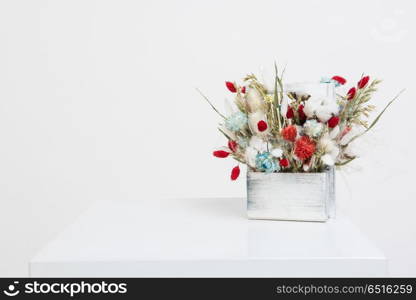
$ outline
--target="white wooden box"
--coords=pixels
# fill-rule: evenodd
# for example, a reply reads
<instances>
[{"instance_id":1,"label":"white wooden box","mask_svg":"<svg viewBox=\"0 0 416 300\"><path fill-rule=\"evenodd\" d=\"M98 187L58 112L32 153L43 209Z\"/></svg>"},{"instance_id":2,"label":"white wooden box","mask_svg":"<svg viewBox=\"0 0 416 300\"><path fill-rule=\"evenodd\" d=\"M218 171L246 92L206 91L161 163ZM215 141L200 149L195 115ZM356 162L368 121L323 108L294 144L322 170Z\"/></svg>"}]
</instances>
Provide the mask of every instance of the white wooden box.
<instances>
[{"instance_id":1,"label":"white wooden box","mask_svg":"<svg viewBox=\"0 0 416 300\"><path fill-rule=\"evenodd\" d=\"M318 173L281 173L247 172L247 214L249 219L289 220L304 221L326 221L335 215L335 176L333 168L324 172Z\"/></svg>"}]
</instances>

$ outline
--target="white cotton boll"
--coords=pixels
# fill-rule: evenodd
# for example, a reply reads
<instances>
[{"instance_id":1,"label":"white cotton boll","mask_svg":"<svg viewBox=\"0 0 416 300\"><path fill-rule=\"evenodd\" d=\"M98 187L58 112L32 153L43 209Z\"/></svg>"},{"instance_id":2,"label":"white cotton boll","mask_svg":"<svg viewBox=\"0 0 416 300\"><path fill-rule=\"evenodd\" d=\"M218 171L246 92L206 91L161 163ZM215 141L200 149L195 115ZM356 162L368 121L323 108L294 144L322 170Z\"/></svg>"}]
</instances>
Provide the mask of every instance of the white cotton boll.
<instances>
[{"instance_id":1,"label":"white cotton boll","mask_svg":"<svg viewBox=\"0 0 416 300\"><path fill-rule=\"evenodd\" d=\"M317 109L316 114L317 118L322 122L326 123L329 119L333 116L331 110L327 109L325 106L321 106Z\"/></svg>"},{"instance_id":2,"label":"white cotton boll","mask_svg":"<svg viewBox=\"0 0 416 300\"><path fill-rule=\"evenodd\" d=\"M249 146L254 149L258 151L259 152L263 152L267 151L267 144L264 140L257 136L252 136L249 143Z\"/></svg>"},{"instance_id":3,"label":"white cotton boll","mask_svg":"<svg viewBox=\"0 0 416 300\"><path fill-rule=\"evenodd\" d=\"M336 126L330 131L329 135L331 139L336 139L336 138L338 135L340 131L340 129L338 125Z\"/></svg>"},{"instance_id":4,"label":"white cotton boll","mask_svg":"<svg viewBox=\"0 0 416 300\"><path fill-rule=\"evenodd\" d=\"M333 166L337 160L340 151L338 146L334 140L332 139L328 133L325 133L319 141L318 144L319 149L324 153L321 157L322 162L326 165Z\"/></svg>"},{"instance_id":5,"label":"white cotton boll","mask_svg":"<svg viewBox=\"0 0 416 300\"><path fill-rule=\"evenodd\" d=\"M304 106L303 111L308 118L313 118L315 114L315 112L318 108L319 107L319 103L318 103L311 98L306 101Z\"/></svg>"},{"instance_id":6,"label":"white cotton boll","mask_svg":"<svg viewBox=\"0 0 416 300\"><path fill-rule=\"evenodd\" d=\"M278 158L282 157L283 153L282 149L278 148L275 148L270 152L272 156Z\"/></svg>"},{"instance_id":7,"label":"white cotton boll","mask_svg":"<svg viewBox=\"0 0 416 300\"><path fill-rule=\"evenodd\" d=\"M327 111L334 115L338 115L340 110L339 106L335 101L331 100L330 102L325 102L323 106L325 107Z\"/></svg>"},{"instance_id":8,"label":"white cotton boll","mask_svg":"<svg viewBox=\"0 0 416 300\"><path fill-rule=\"evenodd\" d=\"M312 118L316 115L321 122L327 122L333 115L337 115L339 111L339 107L336 103L334 99L322 96L311 96L305 103L304 112L308 118Z\"/></svg>"},{"instance_id":9,"label":"white cotton boll","mask_svg":"<svg viewBox=\"0 0 416 300\"><path fill-rule=\"evenodd\" d=\"M249 108L250 112L254 112L261 111L263 110L264 102L263 98L259 91L257 89L253 88L249 88L246 94L246 98L247 104Z\"/></svg>"},{"instance_id":10,"label":"white cotton boll","mask_svg":"<svg viewBox=\"0 0 416 300\"><path fill-rule=\"evenodd\" d=\"M316 115L321 122L327 122L333 115L337 115L339 112L339 106L335 103L329 103L322 105L317 109L316 114Z\"/></svg>"},{"instance_id":11,"label":"white cotton boll","mask_svg":"<svg viewBox=\"0 0 416 300\"><path fill-rule=\"evenodd\" d=\"M336 143L330 138L328 133L325 133L321 138L318 143L318 147L325 153L331 153L336 147L337 149Z\"/></svg>"},{"instance_id":12,"label":"white cotton boll","mask_svg":"<svg viewBox=\"0 0 416 300\"><path fill-rule=\"evenodd\" d=\"M335 160L338 156L340 152L340 150L338 146L337 147L336 143L334 143L334 146L330 154Z\"/></svg>"},{"instance_id":13,"label":"white cotton boll","mask_svg":"<svg viewBox=\"0 0 416 300\"><path fill-rule=\"evenodd\" d=\"M250 113L248 116L249 127L253 134L256 135L265 135L269 133L270 132L270 128L269 124L266 125L268 125L266 130L261 132L259 131L258 126L258 122L263 121L265 121L267 124L267 119L265 114L261 111L256 111L258 112Z\"/></svg>"},{"instance_id":14,"label":"white cotton boll","mask_svg":"<svg viewBox=\"0 0 416 300\"><path fill-rule=\"evenodd\" d=\"M245 156L246 162L250 167L255 168L256 164L256 157L258 153L258 151L254 148L250 146L246 148L245 152Z\"/></svg>"},{"instance_id":15,"label":"white cotton boll","mask_svg":"<svg viewBox=\"0 0 416 300\"><path fill-rule=\"evenodd\" d=\"M329 111L335 115L338 115L339 113L340 108L339 106L336 102L332 102L330 103L325 105Z\"/></svg>"},{"instance_id":16,"label":"white cotton boll","mask_svg":"<svg viewBox=\"0 0 416 300\"><path fill-rule=\"evenodd\" d=\"M335 162L332 156L328 154L326 154L322 156L321 159L324 164L328 166L332 166L336 163Z\"/></svg>"}]
</instances>

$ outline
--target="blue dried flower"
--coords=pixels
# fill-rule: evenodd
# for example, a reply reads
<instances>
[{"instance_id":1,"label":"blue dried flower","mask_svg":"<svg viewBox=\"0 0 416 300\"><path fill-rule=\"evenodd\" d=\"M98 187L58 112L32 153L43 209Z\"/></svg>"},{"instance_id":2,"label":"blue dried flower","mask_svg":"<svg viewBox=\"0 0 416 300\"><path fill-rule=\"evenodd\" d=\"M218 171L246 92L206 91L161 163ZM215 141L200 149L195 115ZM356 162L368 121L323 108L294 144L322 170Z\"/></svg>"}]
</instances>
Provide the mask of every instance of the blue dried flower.
<instances>
[{"instance_id":1,"label":"blue dried flower","mask_svg":"<svg viewBox=\"0 0 416 300\"><path fill-rule=\"evenodd\" d=\"M233 114L225 120L225 127L229 130L235 132L242 130L247 124L248 120L247 115L240 111Z\"/></svg>"},{"instance_id":2,"label":"blue dried flower","mask_svg":"<svg viewBox=\"0 0 416 300\"><path fill-rule=\"evenodd\" d=\"M280 170L280 166L278 165L276 161L269 152L263 152L256 155L256 168L261 171L263 171L267 173L271 173L275 171L279 171Z\"/></svg>"}]
</instances>

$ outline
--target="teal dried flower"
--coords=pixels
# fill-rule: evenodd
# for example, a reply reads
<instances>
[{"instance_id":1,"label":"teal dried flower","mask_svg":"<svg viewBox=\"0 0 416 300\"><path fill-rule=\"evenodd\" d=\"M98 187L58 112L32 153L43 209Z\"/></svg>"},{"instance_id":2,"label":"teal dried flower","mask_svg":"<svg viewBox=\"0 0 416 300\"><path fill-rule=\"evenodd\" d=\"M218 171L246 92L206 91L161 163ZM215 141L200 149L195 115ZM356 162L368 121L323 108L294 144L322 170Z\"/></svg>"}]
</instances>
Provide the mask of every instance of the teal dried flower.
<instances>
[{"instance_id":1,"label":"teal dried flower","mask_svg":"<svg viewBox=\"0 0 416 300\"><path fill-rule=\"evenodd\" d=\"M280 170L280 166L278 165L276 161L269 152L265 152L257 154L256 159L256 168L261 171L268 173L271 173L275 171L279 171Z\"/></svg>"},{"instance_id":2,"label":"teal dried flower","mask_svg":"<svg viewBox=\"0 0 416 300\"><path fill-rule=\"evenodd\" d=\"M225 127L229 130L235 132L237 132L243 129L247 124L248 120L247 115L240 111L235 113L234 113L229 117L225 120Z\"/></svg>"}]
</instances>

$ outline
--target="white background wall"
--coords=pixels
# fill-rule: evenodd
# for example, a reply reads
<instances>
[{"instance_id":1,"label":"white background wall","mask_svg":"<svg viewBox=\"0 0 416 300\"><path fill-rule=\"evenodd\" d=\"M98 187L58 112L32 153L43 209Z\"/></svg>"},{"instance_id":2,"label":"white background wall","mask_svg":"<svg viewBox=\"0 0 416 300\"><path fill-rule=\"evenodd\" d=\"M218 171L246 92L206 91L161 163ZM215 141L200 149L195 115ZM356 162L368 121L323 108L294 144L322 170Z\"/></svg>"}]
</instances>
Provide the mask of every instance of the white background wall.
<instances>
[{"instance_id":1,"label":"white background wall","mask_svg":"<svg viewBox=\"0 0 416 300\"><path fill-rule=\"evenodd\" d=\"M270 70L275 59L282 66L287 64L287 81L319 80L322 75L344 75L353 85L363 72L385 80L374 102L381 107L403 87L408 90L389 111L371 136L367 137L361 158L338 175L338 203L389 257L392 275L416 275L416 199L414 189L416 92L414 88L416 41L415 1L288 1L2 1L0 8L0 276L27 276L27 262L34 253L94 200L138 201L148 197L244 196L245 181L229 182L229 172L234 163L228 160L214 160L210 152L224 141L216 130L217 117L195 91L198 86L222 109L224 97L229 96L224 87L224 80L237 80L250 72L258 72L262 66Z\"/></svg>"}]
</instances>

